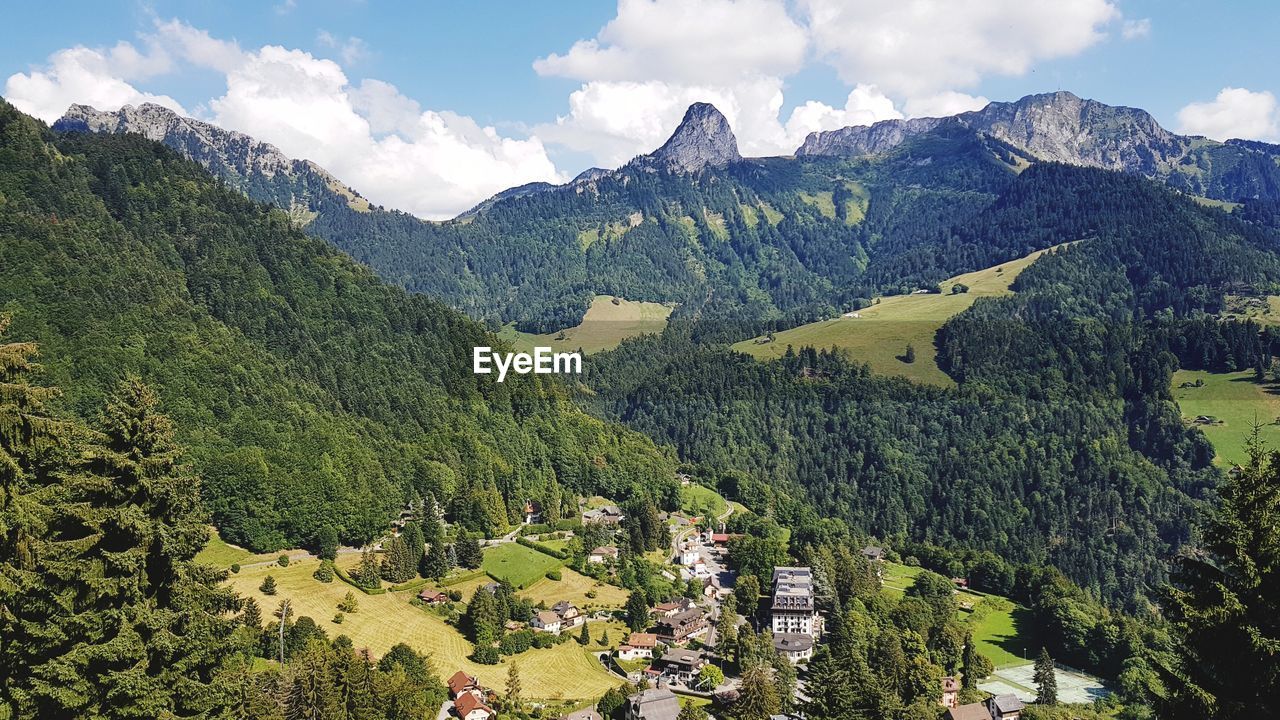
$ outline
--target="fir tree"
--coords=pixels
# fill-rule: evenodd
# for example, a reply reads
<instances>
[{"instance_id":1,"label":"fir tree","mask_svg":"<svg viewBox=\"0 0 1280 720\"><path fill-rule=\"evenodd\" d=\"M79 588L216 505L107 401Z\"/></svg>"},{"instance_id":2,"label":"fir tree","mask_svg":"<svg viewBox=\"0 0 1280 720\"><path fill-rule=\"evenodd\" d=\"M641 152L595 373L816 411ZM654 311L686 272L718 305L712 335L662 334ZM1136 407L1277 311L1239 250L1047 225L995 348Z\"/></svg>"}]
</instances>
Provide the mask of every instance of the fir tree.
<instances>
[{"instance_id":1,"label":"fir tree","mask_svg":"<svg viewBox=\"0 0 1280 720\"><path fill-rule=\"evenodd\" d=\"M735 715L738 720L767 720L770 716L779 714L782 708L782 704L773 676L773 669L766 664L756 664L746 669L741 676L738 701L734 705Z\"/></svg>"},{"instance_id":2,"label":"fir tree","mask_svg":"<svg viewBox=\"0 0 1280 720\"><path fill-rule=\"evenodd\" d=\"M521 703L522 688L518 663L513 661L508 668L505 686L505 698L509 708L515 710L519 708Z\"/></svg>"},{"instance_id":3,"label":"fir tree","mask_svg":"<svg viewBox=\"0 0 1280 720\"><path fill-rule=\"evenodd\" d=\"M583 622L581 631L580 631L578 639L579 644L585 646L590 643L590 636L589 625L587 622Z\"/></svg>"},{"instance_id":4,"label":"fir tree","mask_svg":"<svg viewBox=\"0 0 1280 720\"><path fill-rule=\"evenodd\" d=\"M261 608L254 598L250 597L245 599L240 616L240 621L243 626L257 630L261 629L262 620Z\"/></svg>"},{"instance_id":5,"label":"fir tree","mask_svg":"<svg viewBox=\"0 0 1280 720\"><path fill-rule=\"evenodd\" d=\"M648 602L643 591L634 589L629 596L625 607L626 621L629 628L635 632L642 632L650 626L650 610Z\"/></svg>"},{"instance_id":6,"label":"fir tree","mask_svg":"<svg viewBox=\"0 0 1280 720\"><path fill-rule=\"evenodd\" d=\"M277 585L273 575L267 575L259 586L259 591L268 596L274 596L277 592Z\"/></svg>"},{"instance_id":7,"label":"fir tree","mask_svg":"<svg viewBox=\"0 0 1280 720\"><path fill-rule=\"evenodd\" d=\"M1044 705L1057 705L1057 686L1054 662L1048 652L1043 646L1034 664L1033 679L1038 688L1037 703Z\"/></svg>"}]
</instances>

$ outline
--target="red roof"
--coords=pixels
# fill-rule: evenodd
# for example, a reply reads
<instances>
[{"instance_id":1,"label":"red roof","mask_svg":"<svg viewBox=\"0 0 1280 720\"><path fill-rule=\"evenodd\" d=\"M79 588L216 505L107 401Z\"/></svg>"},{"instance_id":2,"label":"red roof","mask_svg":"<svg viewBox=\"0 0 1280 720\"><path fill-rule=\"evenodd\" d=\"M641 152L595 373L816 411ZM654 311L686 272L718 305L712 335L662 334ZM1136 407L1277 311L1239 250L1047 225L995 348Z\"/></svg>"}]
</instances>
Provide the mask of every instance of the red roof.
<instances>
[{"instance_id":1,"label":"red roof","mask_svg":"<svg viewBox=\"0 0 1280 720\"><path fill-rule=\"evenodd\" d=\"M475 677L467 675L464 671L459 670L448 679L447 684L451 693L456 696L460 694L470 687L478 687L478 681Z\"/></svg>"},{"instance_id":2,"label":"red roof","mask_svg":"<svg viewBox=\"0 0 1280 720\"><path fill-rule=\"evenodd\" d=\"M489 707L470 693L467 693L462 695L455 700L455 709L460 717L465 718L469 714L477 709L481 709L490 714L494 713Z\"/></svg>"},{"instance_id":3,"label":"red roof","mask_svg":"<svg viewBox=\"0 0 1280 720\"><path fill-rule=\"evenodd\" d=\"M656 647L657 641L656 634L649 633L633 632L629 637L627 643L633 647L650 649Z\"/></svg>"}]
</instances>

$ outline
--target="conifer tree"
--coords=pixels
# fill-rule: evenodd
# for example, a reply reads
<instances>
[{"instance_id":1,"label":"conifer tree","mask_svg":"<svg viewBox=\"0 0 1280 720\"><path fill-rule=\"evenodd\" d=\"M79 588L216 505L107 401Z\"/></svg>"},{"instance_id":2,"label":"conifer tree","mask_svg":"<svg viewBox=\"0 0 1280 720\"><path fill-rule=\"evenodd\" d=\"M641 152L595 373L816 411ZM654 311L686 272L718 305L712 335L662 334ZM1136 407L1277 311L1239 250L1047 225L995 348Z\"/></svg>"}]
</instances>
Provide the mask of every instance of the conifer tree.
<instances>
[{"instance_id":1,"label":"conifer tree","mask_svg":"<svg viewBox=\"0 0 1280 720\"><path fill-rule=\"evenodd\" d=\"M590 638L589 623L583 622L581 631L580 632L578 640L579 644L586 646L590 643Z\"/></svg>"},{"instance_id":2,"label":"conifer tree","mask_svg":"<svg viewBox=\"0 0 1280 720\"><path fill-rule=\"evenodd\" d=\"M254 598L250 597L245 599L240 616L240 621L243 626L257 630L261 628L262 622L262 618L260 606Z\"/></svg>"},{"instance_id":3,"label":"conifer tree","mask_svg":"<svg viewBox=\"0 0 1280 720\"><path fill-rule=\"evenodd\" d=\"M1036 703L1044 705L1057 705L1057 687L1054 663L1046 648L1042 647L1034 665L1033 678L1038 690Z\"/></svg>"},{"instance_id":4,"label":"conifer tree","mask_svg":"<svg viewBox=\"0 0 1280 720\"><path fill-rule=\"evenodd\" d=\"M782 706L777 687L775 686L772 668L766 664L755 664L745 670L741 676L738 701L734 705L735 715L738 720L768 720L769 717L780 713Z\"/></svg>"},{"instance_id":5,"label":"conifer tree","mask_svg":"<svg viewBox=\"0 0 1280 720\"><path fill-rule=\"evenodd\" d=\"M648 601L643 591L634 589L628 597L625 610L627 626L634 632L642 632L650 626L650 611Z\"/></svg>"},{"instance_id":6,"label":"conifer tree","mask_svg":"<svg viewBox=\"0 0 1280 720\"><path fill-rule=\"evenodd\" d=\"M509 666L505 686L506 701L510 709L515 710L519 708L521 703L522 687L520 676L518 662L512 662Z\"/></svg>"}]
</instances>

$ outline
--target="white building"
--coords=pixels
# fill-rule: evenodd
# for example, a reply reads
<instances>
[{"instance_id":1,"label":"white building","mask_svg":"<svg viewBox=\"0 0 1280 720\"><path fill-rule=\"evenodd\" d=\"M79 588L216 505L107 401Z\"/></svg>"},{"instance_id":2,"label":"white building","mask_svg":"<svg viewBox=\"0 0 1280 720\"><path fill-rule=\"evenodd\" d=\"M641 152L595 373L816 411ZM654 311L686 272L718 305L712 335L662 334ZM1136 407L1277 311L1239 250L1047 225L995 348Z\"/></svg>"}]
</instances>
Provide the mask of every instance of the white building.
<instances>
[{"instance_id":1,"label":"white building","mask_svg":"<svg viewBox=\"0 0 1280 720\"><path fill-rule=\"evenodd\" d=\"M772 631L775 635L786 634L800 634L816 637L818 633L817 613L815 608L811 569L807 567L777 567L773 574L773 591L771 609Z\"/></svg>"}]
</instances>

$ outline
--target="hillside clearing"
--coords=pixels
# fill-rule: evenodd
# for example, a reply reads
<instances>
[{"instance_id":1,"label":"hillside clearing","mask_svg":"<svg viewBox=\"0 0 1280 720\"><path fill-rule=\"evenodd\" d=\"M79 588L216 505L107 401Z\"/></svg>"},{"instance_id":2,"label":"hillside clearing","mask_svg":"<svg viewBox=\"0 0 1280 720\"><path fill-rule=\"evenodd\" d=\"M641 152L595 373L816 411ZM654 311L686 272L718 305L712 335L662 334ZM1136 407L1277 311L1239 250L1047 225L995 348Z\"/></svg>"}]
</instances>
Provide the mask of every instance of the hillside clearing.
<instances>
[{"instance_id":1,"label":"hillside clearing","mask_svg":"<svg viewBox=\"0 0 1280 720\"><path fill-rule=\"evenodd\" d=\"M548 607L561 600L567 600L581 609L600 608L620 608L624 606L628 597L628 591L616 586L600 582L576 572L569 568L561 568L561 581L553 581L545 577L517 594L536 603L545 603ZM588 597L587 592L594 592L596 597Z\"/></svg>"},{"instance_id":2,"label":"hillside clearing","mask_svg":"<svg viewBox=\"0 0 1280 720\"><path fill-rule=\"evenodd\" d=\"M776 333L772 341L759 337L737 343L732 348L762 360L776 359L785 354L787 347L844 348L854 358L869 365L873 372L904 377L917 382L943 386L953 385L953 381L937 367L934 338L938 330L948 319L970 307L978 297L992 297L1012 294L1010 287L1018 274L1051 248L993 267L956 276L940 284L943 293L921 293L880 298L878 302L846 316L819 321ZM908 344L915 349L915 361L908 364L904 357ZM968 286L968 292L952 294L951 289L958 284Z\"/></svg>"},{"instance_id":3,"label":"hillside clearing","mask_svg":"<svg viewBox=\"0 0 1280 720\"><path fill-rule=\"evenodd\" d=\"M1229 373L1213 373L1205 371L1180 370L1174 373L1172 382L1174 396L1178 403L1184 420L1191 422L1202 416L1212 419L1211 423L1195 423L1215 447L1216 462L1224 465L1241 464L1246 461L1245 442L1256 422L1260 427L1261 437L1271 449L1280 449L1280 384L1256 381L1252 370ZM1198 380L1204 383L1199 387L1183 387L1184 383L1194 385Z\"/></svg>"},{"instance_id":4,"label":"hillside clearing","mask_svg":"<svg viewBox=\"0 0 1280 720\"><path fill-rule=\"evenodd\" d=\"M616 347L622 340L639 335L662 332L675 306L658 303L627 300L605 295L594 296L591 305L580 324L559 332L540 334L519 332L509 325L499 332L499 337L512 343L517 351L530 352L534 346L550 347L557 351L575 351L579 349L587 353L598 352Z\"/></svg>"},{"instance_id":5,"label":"hillside clearing","mask_svg":"<svg viewBox=\"0 0 1280 720\"><path fill-rule=\"evenodd\" d=\"M563 565L563 561L546 554L515 543L507 543L484 549L481 568L492 577L510 582L517 589L529 588L551 571L559 568Z\"/></svg>"}]
</instances>

